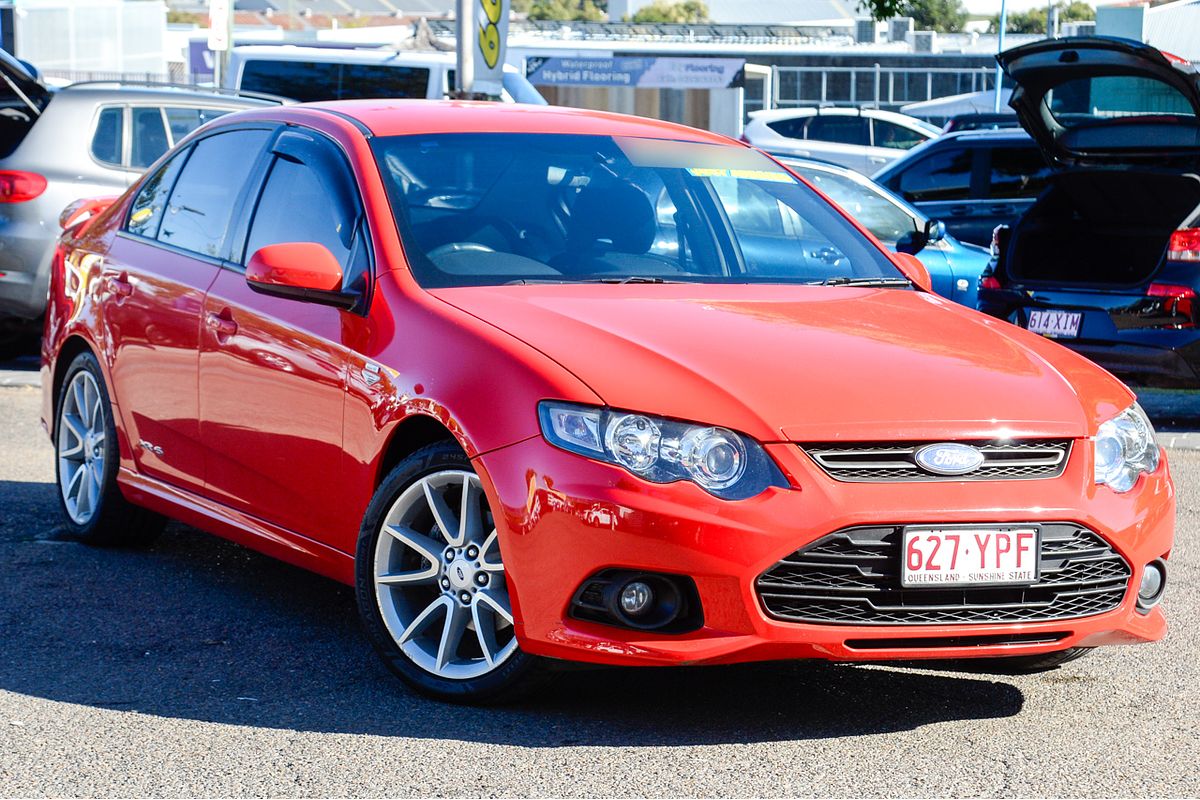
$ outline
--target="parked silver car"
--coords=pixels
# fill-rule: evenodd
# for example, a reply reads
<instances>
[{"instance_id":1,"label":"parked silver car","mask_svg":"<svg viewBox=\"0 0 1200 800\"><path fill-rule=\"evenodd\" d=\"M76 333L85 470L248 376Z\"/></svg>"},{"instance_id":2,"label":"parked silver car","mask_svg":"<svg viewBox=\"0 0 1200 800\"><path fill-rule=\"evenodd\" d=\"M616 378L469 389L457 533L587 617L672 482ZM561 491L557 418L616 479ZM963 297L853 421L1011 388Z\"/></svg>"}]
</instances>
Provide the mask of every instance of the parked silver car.
<instances>
[{"instance_id":1,"label":"parked silver car","mask_svg":"<svg viewBox=\"0 0 1200 800\"><path fill-rule=\"evenodd\" d=\"M59 216L66 206L81 197L120 193L178 140L204 122L232 111L272 104L268 100L228 95L197 89L125 85L116 83L85 83L54 90L42 85L20 62L0 52L0 352L35 327L46 303L50 257L59 231Z\"/></svg>"}]
</instances>

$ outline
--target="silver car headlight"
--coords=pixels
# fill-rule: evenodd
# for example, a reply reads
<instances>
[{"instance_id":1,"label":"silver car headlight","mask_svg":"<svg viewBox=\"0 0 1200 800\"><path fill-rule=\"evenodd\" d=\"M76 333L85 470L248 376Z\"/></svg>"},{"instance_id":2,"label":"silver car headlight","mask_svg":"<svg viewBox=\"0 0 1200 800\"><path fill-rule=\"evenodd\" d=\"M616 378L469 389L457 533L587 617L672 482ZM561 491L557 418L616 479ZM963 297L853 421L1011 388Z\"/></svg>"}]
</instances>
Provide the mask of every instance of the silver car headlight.
<instances>
[{"instance_id":1,"label":"silver car headlight","mask_svg":"<svg viewBox=\"0 0 1200 800\"><path fill-rule=\"evenodd\" d=\"M782 473L757 441L725 428L685 423L653 416L584 405L543 400L537 410L544 439L557 447L597 460L617 465L646 480L662 483L688 480L721 499L737 500L756 496L770 486L787 486Z\"/></svg>"},{"instance_id":2,"label":"silver car headlight","mask_svg":"<svg viewBox=\"0 0 1200 800\"><path fill-rule=\"evenodd\" d=\"M1157 469L1161 457L1152 424L1138 404L1134 404L1113 419L1102 423L1095 437L1095 483L1107 485L1117 492L1127 492L1133 487L1142 473L1150 473Z\"/></svg>"}]
</instances>

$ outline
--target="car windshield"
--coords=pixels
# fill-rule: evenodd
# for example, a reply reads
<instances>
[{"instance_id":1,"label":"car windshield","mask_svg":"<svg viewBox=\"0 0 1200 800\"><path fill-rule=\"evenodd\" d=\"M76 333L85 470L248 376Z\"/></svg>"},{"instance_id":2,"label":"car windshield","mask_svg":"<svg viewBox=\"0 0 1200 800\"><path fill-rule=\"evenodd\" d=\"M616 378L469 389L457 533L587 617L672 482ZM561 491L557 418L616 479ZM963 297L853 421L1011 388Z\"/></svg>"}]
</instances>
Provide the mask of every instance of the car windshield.
<instances>
[{"instance_id":1,"label":"car windshield","mask_svg":"<svg viewBox=\"0 0 1200 800\"><path fill-rule=\"evenodd\" d=\"M666 140L585 135L472 133L378 137L372 143L414 276L425 287L542 282L869 283L908 285L897 268L829 204L770 159L748 148Z\"/></svg>"},{"instance_id":2,"label":"car windshield","mask_svg":"<svg viewBox=\"0 0 1200 800\"><path fill-rule=\"evenodd\" d=\"M883 242L893 243L907 234L912 234L916 229L914 217L876 190L850 177L824 170L808 169L798 166L793 168L799 175L823 192Z\"/></svg>"}]
</instances>

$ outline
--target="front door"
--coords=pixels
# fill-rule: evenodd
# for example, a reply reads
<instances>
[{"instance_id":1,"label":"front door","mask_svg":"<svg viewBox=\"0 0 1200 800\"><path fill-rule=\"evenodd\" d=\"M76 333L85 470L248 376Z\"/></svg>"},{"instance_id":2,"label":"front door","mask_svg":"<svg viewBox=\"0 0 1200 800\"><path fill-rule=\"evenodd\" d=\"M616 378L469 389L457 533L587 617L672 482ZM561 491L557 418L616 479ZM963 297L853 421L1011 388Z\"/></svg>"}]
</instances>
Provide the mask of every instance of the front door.
<instances>
[{"instance_id":1,"label":"front door","mask_svg":"<svg viewBox=\"0 0 1200 800\"><path fill-rule=\"evenodd\" d=\"M331 144L314 134L290 130L277 138L257 203L246 206L250 219L241 256L221 271L205 299L199 374L201 433L206 449L207 494L216 500L317 541L330 541L346 515L337 499L342 455L342 422L347 359L346 330L359 330L361 320L353 311L256 293L244 280L244 262L261 247L276 243L317 242L328 248L342 265L348 288L363 278L365 253L359 232L360 209L347 163Z\"/></svg>"}]
</instances>

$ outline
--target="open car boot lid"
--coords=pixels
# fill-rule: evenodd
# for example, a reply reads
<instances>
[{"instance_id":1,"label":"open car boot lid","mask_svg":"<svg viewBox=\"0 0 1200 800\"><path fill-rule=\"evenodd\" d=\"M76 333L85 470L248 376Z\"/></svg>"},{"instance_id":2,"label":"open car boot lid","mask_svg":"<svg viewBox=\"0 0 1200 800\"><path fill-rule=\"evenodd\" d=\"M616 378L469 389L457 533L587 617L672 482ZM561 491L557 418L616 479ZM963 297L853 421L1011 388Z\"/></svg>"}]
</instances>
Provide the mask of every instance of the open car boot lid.
<instances>
[{"instance_id":1,"label":"open car boot lid","mask_svg":"<svg viewBox=\"0 0 1200 800\"><path fill-rule=\"evenodd\" d=\"M1131 164L1173 166L1196 163L1200 156L1200 74L1192 63L1136 41L1113 37L1070 37L1026 44L996 55L1000 66L1016 85L1010 101L1022 124L1052 162L1065 166L1078 165Z\"/></svg>"},{"instance_id":2,"label":"open car boot lid","mask_svg":"<svg viewBox=\"0 0 1200 800\"><path fill-rule=\"evenodd\" d=\"M0 51L0 108L15 109L31 114L35 117L39 116L49 100L50 92L20 61L4 51Z\"/></svg>"}]
</instances>

